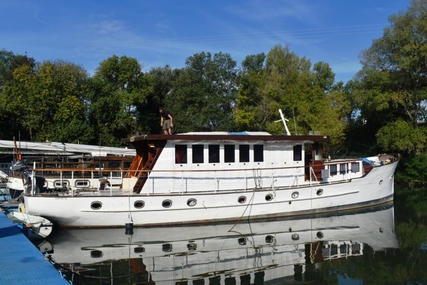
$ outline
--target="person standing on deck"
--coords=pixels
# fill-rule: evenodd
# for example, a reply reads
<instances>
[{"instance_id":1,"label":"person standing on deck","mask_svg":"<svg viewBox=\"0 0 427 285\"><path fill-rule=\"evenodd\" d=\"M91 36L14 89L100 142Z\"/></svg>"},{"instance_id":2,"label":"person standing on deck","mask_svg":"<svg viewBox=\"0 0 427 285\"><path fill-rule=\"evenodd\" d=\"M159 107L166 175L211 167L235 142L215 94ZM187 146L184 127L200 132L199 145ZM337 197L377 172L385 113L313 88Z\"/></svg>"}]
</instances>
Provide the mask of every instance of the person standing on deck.
<instances>
[{"instance_id":1,"label":"person standing on deck","mask_svg":"<svg viewBox=\"0 0 427 285\"><path fill-rule=\"evenodd\" d=\"M159 108L160 118L160 124L162 127L165 135L169 134L170 135L172 134L173 122L173 118L171 114L166 110L162 110L164 109L161 107Z\"/></svg>"}]
</instances>

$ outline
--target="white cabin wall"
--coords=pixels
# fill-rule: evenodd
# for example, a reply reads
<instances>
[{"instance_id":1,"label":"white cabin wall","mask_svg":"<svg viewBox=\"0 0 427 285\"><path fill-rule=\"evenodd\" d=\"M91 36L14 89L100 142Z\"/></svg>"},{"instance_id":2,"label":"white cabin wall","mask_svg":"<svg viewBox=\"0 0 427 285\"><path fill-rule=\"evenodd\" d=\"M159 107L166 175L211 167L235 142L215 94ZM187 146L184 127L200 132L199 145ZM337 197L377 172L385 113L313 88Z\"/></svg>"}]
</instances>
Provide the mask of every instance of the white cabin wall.
<instances>
[{"instance_id":1,"label":"white cabin wall","mask_svg":"<svg viewBox=\"0 0 427 285\"><path fill-rule=\"evenodd\" d=\"M209 163L209 149L208 145L213 142L201 142L197 144L204 144L204 163L192 163L192 144L183 142L176 143L177 144L187 144L187 163L175 164L175 143L167 143L161 154L141 193L170 192L188 192L224 190L244 189L251 190L255 188L268 187L278 187L286 185L297 185L304 182L304 145L302 148L302 157L301 161L293 161L293 146L286 144L278 144L275 142L264 142L263 151L263 161L258 162L254 162L254 143L240 142L221 142L219 150L220 159L218 163ZM224 163L224 144L235 144L235 161ZM250 162L239 162L239 145L249 144ZM300 166L301 168L295 170L294 166ZM191 172L195 170L200 170L200 172ZM170 178L173 171L173 178Z\"/></svg>"}]
</instances>

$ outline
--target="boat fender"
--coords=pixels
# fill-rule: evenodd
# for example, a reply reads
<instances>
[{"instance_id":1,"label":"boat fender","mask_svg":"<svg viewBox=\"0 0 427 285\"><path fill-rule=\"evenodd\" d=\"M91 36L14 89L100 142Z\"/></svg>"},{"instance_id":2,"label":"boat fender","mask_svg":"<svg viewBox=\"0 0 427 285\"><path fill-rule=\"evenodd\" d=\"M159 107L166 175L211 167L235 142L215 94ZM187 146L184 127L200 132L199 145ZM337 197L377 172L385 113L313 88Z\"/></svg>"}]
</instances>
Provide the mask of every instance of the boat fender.
<instances>
[{"instance_id":1,"label":"boat fender","mask_svg":"<svg viewBox=\"0 0 427 285\"><path fill-rule=\"evenodd\" d=\"M18 207L18 212L21 213L26 213L26 211L24 203L20 203Z\"/></svg>"},{"instance_id":2,"label":"boat fender","mask_svg":"<svg viewBox=\"0 0 427 285\"><path fill-rule=\"evenodd\" d=\"M131 214L129 214L128 219L128 220L125 224L125 234L128 235L133 235L134 231L133 233L133 220Z\"/></svg>"},{"instance_id":3,"label":"boat fender","mask_svg":"<svg viewBox=\"0 0 427 285\"><path fill-rule=\"evenodd\" d=\"M128 235L133 235L133 223L126 223L125 226L125 234Z\"/></svg>"}]
</instances>

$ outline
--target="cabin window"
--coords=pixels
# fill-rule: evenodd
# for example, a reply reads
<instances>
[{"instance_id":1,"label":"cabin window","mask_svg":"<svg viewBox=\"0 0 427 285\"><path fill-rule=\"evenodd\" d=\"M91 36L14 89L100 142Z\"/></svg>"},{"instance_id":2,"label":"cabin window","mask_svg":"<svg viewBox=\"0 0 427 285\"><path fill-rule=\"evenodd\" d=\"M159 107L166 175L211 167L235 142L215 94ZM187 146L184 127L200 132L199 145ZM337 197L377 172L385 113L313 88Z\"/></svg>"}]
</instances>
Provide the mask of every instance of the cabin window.
<instances>
[{"instance_id":1,"label":"cabin window","mask_svg":"<svg viewBox=\"0 0 427 285\"><path fill-rule=\"evenodd\" d=\"M95 166L96 169L104 169L105 165L104 167L104 163L97 163Z\"/></svg>"},{"instance_id":2,"label":"cabin window","mask_svg":"<svg viewBox=\"0 0 427 285\"><path fill-rule=\"evenodd\" d=\"M209 163L219 163L219 145L209 145L208 147L209 153L209 157L208 159Z\"/></svg>"},{"instance_id":3,"label":"cabin window","mask_svg":"<svg viewBox=\"0 0 427 285\"><path fill-rule=\"evenodd\" d=\"M120 168L120 162L116 161L112 161L108 162L108 168Z\"/></svg>"},{"instance_id":4,"label":"cabin window","mask_svg":"<svg viewBox=\"0 0 427 285\"><path fill-rule=\"evenodd\" d=\"M192 148L192 162L195 163L202 163L204 162L203 147L204 149L203 145L193 145Z\"/></svg>"},{"instance_id":5,"label":"cabin window","mask_svg":"<svg viewBox=\"0 0 427 285\"><path fill-rule=\"evenodd\" d=\"M340 164L340 174L346 174L347 166L347 164Z\"/></svg>"},{"instance_id":6,"label":"cabin window","mask_svg":"<svg viewBox=\"0 0 427 285\"><path fill-rule=\"evenodd\" d=\"M360 167L359 163L351 163L351 171L355 173L360 171Z\"/></svg>"},{"instance_id":7,"label":"cabin window","mask_svg":"<svg viewBox=\"0 0 427 285\"><path fill-rule=\"evenodd\" d=\"M87 180L76 180L75 182L75 186L79 188L83 188L88 187L90 186L90 182Z\"/></svg>"},{"instance_id":8,"label":"cabin window","mask_svg":"<svg viewBox=\"0 0 427 285\"><path fill-rule=\"evenodd\" d=\"M302 145L294 145L293 150L294 161L302 161Z\"/></svg>"},{"instance_id":9,"label":"cabin window","mask_svg":"<svg viewBox=\"0 0 427 285\"><path fill-rule=\"evenodd\" d=\"M175 163L179 164L183 164L187 163L187 145L175 145Z\"/></svg>"},{"instance_id":10,"label":"cabin window","mask_svg":"<svg viewBox=\"0 0 427 285\"><path fill-rule=\"evenodd\" d=\"M360 253L360 244L352 244L351 246L352 252L353 254L357 254Z\"/></svg>"},{"instance_id":11,"label":"cabin window","mask_svg":"<svg viewBox=\"0 0 427 285\"><path fill-rule=\"evenodd\" d=\"M330 170L330 175L337 175L337 165L331 165L329 166Z\"/></svg>"},{"instance_id":12,"label":"cabin window","mask_svg":"<svg viewBox=\"0 0 427 285\"><path fill-rule=\"evenodd\" d=\"M239 162L249 162L249 145L239 145Z\"/></svg>"},{"instance_id":13,"label":"cabin window","mask_svg":"<svg viewBox=\"0 0 427 285\"><path fill-rule=\"evenodd\" d=\"M69 181L67 180L55 180L54 183L53 182L55 188L67 188L71 185L69 185Z\"/></svg>"},{"instance_id":14,"label":"cabin window","mask_svg":"<svg viewBox=\"0 0 427 285\"><path fill-rule=\"evenodd\" d=\"M254 162L263 162L263 145L254 145Z\"/></svg>"},{"instance_id":15,"label":"cabin window","mask_svg":"<svg viewBox=\"0 0 427 285\"><path fill-rule=\"evenodd\" d=\"M235 145L224 145L224 162L235 162Z\"/></svg>"},{"instance_id":16,"label":"cabin window","mask_svg":"<svg viewBox=\"0 0 427 285\"><path fill-rule=\"evenodd\" d=\"M338 246L334 244L332 244L330 250L331 255L337 255L338 253Z\"/></svg>"},{"instance_id":17,"label":"cabin window","mask_svg":"<svg viewBox=\"0 0 427 285\"><path fill-rule=\"evenodd\" d=\"M124 161L126 162L123 162L123 168L126 169L130 168L130 167L132 163L133 162L128 161Z\"/></svg>"}]
</instances>

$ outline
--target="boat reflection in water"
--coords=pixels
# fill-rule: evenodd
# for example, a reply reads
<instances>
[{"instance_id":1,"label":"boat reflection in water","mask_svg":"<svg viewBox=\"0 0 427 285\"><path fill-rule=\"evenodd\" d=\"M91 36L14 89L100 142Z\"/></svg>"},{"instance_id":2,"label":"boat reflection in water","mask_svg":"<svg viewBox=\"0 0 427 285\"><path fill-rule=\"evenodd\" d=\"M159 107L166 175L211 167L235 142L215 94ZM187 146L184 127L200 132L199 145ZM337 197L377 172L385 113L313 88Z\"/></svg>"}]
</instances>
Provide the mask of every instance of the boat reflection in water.
<instances>
[{"instance_id":1,"label":"boat reflection in water","mask_svg":"<svg viewBox=\"0 0 427 285\"><path fill-rule=\"evenodd\" d=\"M96 279L103 284L253 284L262 284L272 281L308 280L324 260L363 255L364 251L380 251L390 248L397 248L398 244L394 231L394 209L391 203L379 208L325 217L319 216L297 219L275 220L245 223L187 227L136 228L125 234L125 229L63 229L49 237L49 242L39 245L42 252L52 246L51 259L60 265L67 278L73 280L73 284L88 284Z\"/></svg>"}]
</instances>

